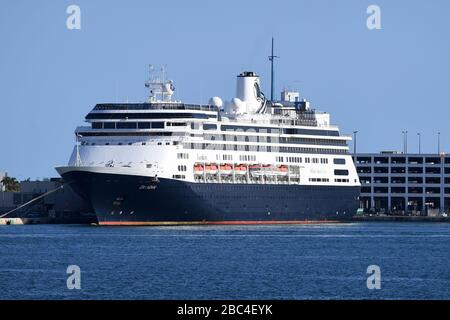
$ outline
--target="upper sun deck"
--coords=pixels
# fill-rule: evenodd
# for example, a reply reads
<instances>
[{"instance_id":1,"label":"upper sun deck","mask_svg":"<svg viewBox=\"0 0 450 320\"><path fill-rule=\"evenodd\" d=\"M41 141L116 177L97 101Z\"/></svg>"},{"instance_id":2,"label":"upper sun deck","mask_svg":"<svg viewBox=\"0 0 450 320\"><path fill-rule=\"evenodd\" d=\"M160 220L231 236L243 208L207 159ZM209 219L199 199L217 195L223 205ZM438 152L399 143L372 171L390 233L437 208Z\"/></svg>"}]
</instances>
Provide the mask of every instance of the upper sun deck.
<instances>
[{"instance_id":1,"label":"upper sun deck","mask_svg":"<svg viewBox=\"0 0 450 320\"><path fill-rule=\"evenodd\" d=\"M335 130L339 127L329 124L329 114L315 111L316 110L299 110L288 104L280 107L281 103L277 108L271 109L272 112L256 114L247 114L235 115L226 113L216 106L212 105L188 104L177 102L158 102L156 103L113 103L97 104L91 112L85 118L87 122L106 120L119 120L124 121L131 120L170 119L186 119L210 121L228 122L245 125L282 126L286 127L291 126L295 127L300 126L325 128Z\"/></svg>"}]
</instances>

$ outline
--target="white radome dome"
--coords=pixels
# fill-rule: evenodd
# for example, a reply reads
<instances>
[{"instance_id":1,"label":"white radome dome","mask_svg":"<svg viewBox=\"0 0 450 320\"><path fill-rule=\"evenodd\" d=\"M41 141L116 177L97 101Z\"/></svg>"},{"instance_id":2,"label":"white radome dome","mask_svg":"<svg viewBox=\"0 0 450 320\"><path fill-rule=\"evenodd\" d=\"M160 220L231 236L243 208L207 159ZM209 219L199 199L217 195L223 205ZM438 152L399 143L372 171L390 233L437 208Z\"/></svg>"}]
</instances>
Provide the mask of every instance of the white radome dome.
<instances>
[{"instance_id":1,"label":"white radome dome","mask_svg":"<svg viewBox=\"0 0 450 320\"><path fill-rule=\"evenodd\" d=\"M210 105L212 105L218 107L220 109L222 108L223 104L223 102L221 98L216 96L215 96L211 98L210 97L209 104Z\"/></svg>"},{"instance_id":2,"label":"white radome dome","mask_svg":"<svg viewBox=\"0 0 450 320\"><path fill-rule=\"evenodd\" d=\"M231 104L232 112L236 114L241 114L246 113L247 106L245 102L238 98L234 98L231 100Z\"/></svg>"}]
</instances>

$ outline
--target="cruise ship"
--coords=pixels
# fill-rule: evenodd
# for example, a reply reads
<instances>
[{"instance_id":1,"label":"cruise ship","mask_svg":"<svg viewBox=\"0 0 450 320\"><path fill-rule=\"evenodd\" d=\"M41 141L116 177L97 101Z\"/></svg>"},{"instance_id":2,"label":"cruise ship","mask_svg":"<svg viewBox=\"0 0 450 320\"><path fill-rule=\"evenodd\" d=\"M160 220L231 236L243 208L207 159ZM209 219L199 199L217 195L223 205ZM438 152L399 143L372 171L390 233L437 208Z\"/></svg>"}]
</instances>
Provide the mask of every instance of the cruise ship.
<instances>
[{"instance_id":1,"label":"cruise ship","mask_svg":"<svg viewBox=\"0 0 450 320\"><path fill-rule=\"evenodd\" d=\"M188 104L173 99L174 87L173 81L167 80L165 71L154 69L145 85L149 91L148 101L141 103L110 103L98 104L84 117L88 125L75 128L76 142L68 165L55 168L65 181L79 194L91 203L100 225L173 225L204 224L281 224L333 222L348 221L356 213L360 188L358 176L347 144L351 137L340 134L339 127L330 124L330 114L314 110L308 101L301 99L298 92L284 90L279 100L267 99L261 90L259 75L248 71L238 74L236 96L224 103L220 97L212 97L207 104Z\"/></svg>"}]
</instances>

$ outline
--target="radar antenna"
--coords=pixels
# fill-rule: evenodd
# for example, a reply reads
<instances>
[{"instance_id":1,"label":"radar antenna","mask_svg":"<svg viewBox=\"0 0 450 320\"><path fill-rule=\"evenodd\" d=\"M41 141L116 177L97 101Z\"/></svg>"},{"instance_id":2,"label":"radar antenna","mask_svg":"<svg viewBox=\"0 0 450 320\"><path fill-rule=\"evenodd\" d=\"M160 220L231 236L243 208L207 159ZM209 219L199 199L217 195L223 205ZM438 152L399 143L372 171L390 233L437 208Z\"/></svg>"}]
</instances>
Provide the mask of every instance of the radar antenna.
<instances>
[{"instance_id":1,"label":"radar antenna","mask_svg":"<svg viewBox=\"0 0 450 320\"><path fill-rule=\"evenodd\" d=\"M153 65L149 65L149 79L145 83L145 87L149 89L149 97L148 102L152 103L161 102L171 102L172 95L175 89L173 85L173 80L166 80L166 66L156 69Z\"/></svg>"}]
</instances>

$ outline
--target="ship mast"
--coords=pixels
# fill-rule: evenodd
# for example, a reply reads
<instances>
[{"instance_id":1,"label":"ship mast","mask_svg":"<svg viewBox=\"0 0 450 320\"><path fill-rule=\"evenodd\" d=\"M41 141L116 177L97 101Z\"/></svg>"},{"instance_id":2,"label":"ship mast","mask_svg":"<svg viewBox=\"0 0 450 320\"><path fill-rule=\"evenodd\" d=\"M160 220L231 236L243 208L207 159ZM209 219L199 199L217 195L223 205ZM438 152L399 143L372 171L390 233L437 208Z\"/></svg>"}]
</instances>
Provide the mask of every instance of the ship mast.
<instances>
[{"instance_id":1,"label":"ship mast","mask_svg":"<svg viewBox=\"0 0 450 320\"><path fill-rule=\"evenodd\" d=\"M279 56L274 56L274 39L272 36L271 54L269 57L269 59L271 63L271 99L269 100L273 101L274 99L273 95L274 89L274 58L279 58Z\"/></svg>"},{"instance_id":2,"label":"ship mast","mask_svg":"<svg viewBox=\"0 0 450 320\"><path fill-rule=\"evenodd\" d=\"M145 83L145 87L149 88L149 95L148 102L154 103L161 102L171 102L172 95L175 89L173 85L173 80L166 80L166 67L164 66L159 69L155 69L152 64L149 67L149 79Z\"/></svg>"}]
</instances>

